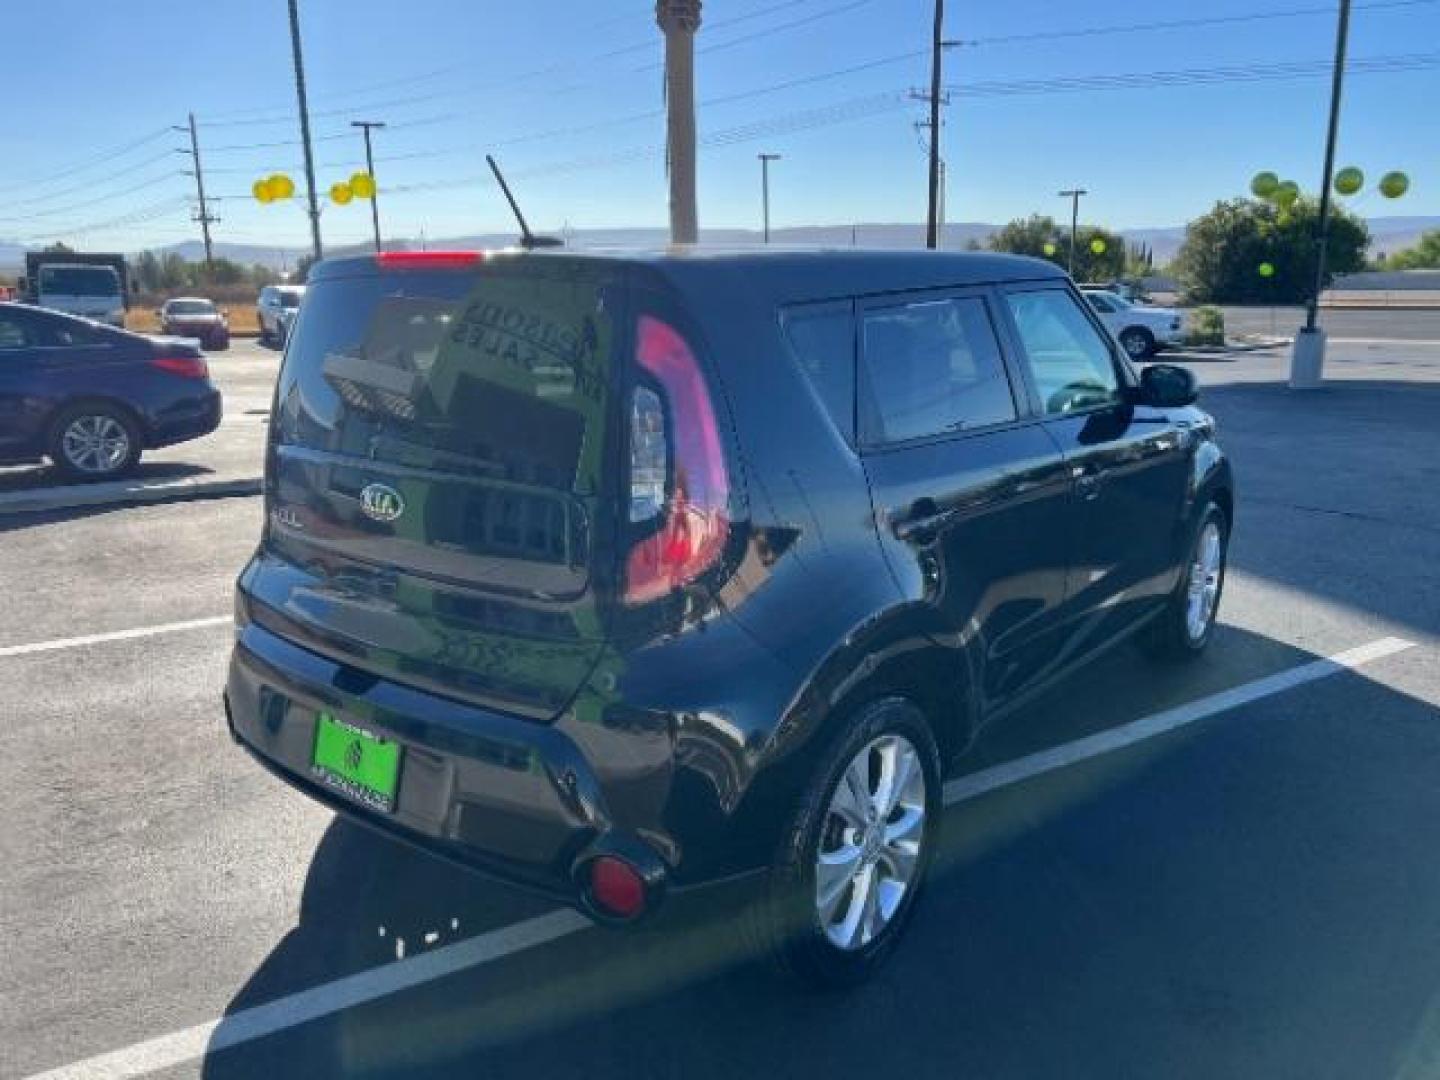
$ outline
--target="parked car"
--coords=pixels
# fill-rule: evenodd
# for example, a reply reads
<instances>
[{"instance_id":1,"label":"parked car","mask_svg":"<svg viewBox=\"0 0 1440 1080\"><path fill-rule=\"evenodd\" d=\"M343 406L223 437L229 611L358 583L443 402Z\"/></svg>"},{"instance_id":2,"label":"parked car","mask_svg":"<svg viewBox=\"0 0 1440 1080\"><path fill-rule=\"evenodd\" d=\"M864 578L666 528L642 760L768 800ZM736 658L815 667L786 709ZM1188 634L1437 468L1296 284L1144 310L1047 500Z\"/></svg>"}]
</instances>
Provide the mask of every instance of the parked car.
<instances>
[{"instance_id":1,"label":"parked car","mask_svg":"<svg viewBox=\"0 0 1440 1080\"><path fill-rule=\"evenodd\" d=\"M231 734L266 767L321 802L447 858L575 904L601 922L629 923L653 912L668 894L747 876L761 894L745 918L785 967L818 983L865 978L895 946L935 855L944 784L980 728L1132 635L1157 657L1195 657L1211 641L1234 510L1231 471L1186 369L1156 364L1138 374L1066 277L1048 262L1000 255L839 252L761 254L389 253L320 263L280 374L267 454L265 521L257 552L237 579L236 638L224 698Z\"/></svg>"},{"instance_id":2,"label":"parked car","mask_svg":"<svg viewBox=\"0 0 1440 1080\"><path fill-rule=\"evenodd\" d=\"M1151 299L1145 289L1143 282L1133 281L1112 281L1101 283L1080 283L1079 287L1083 292L1098 291L1110 292L1133 304L1142 305L1147 303Z\"/></svg>"},{"instance_id":3,"label":"parked car","mask_svg":"<svg viewBox=\"0 0 1440 1080\"><path fill-rule=\"evenodd\" d=\"M88 480L112 479L134 469L143 451L193 439L214 431L222 416L221 394L210 381L204 354L193 342L179 339L150 338L72 316L20 304L0 303L0 464L22 464L48 459L67 477Z\"/></svg>"},{"instance_id":4,"label":"parked car","mask_svg":"<svg viewBox=\"0 0 1440 1080\"><path fill-rule=\"evenodd\" d=\"M160 314L161 333L165 334L198 339L206 350L221 351L229 349L230 335L227 313L220 309L208 298L186 298L168 299L162 307Z\"/></svg>"},{"instance_id":5,"label":"parked car","mask_svg":"<svg viewBox=\"0 0 1440 1080\"><path fill-rule=\"evenodd\" d=\"M257 303L257 319L259 330L259 339L262 344L283 347L287 337L289 326L298 310L306 290L304 285L271 285L261 288Z\"/></svg>"},{"instance_id":6,"label":"parked car","mask_svg":"<svg viewBox=\"0 0 1440 1080\"><path fill-rule=\"evenodd\" d=\"M1088 289L1083 289L1083 294L1102 321L1133 359L1143 359L1168 346L1178 345L1183 342L1185 330L1183 313L1175 309L1136 305L1113 292Z\"/></svg>"}]
</instances>

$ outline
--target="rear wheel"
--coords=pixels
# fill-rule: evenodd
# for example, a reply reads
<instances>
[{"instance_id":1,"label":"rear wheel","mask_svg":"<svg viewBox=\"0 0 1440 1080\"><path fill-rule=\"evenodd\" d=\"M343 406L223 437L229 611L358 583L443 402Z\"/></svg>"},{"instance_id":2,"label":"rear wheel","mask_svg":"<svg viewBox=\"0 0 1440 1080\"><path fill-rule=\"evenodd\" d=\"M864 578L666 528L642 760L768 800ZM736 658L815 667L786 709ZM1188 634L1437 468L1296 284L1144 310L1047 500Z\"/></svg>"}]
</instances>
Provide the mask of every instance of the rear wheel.
<instances>
[{"instance_id":1,"label":"rear wheel","mask_svg":"<svg viewBox=\"0 0 1440 1080\"><path fill-rule=\"evenodd\" d=\"M1164 610L1140 636L1140 645L1153 657L1164 660L1182 660L1196 657L1206 649L1212 637L1223 586L1228 549L1228 521L1220 507L1212 502L1207 506L1195 535L1182 579Z\"/></svg>"},{"instance_id":2,"label":"rear wheel","mask_svg":"<svg viewBox=\"0 0 1440 1080\"><path fill-rule=\"evenodd\" d=\"M65 409L53 422L48 454L57 468L70 479L99 481L119 477L133 469L140 457L142 446L141 435L133 419L118 406L96 401Z\"/></svg>"},{"instance_id":3,"label":"rear wheel","mask_svg":"<svg viewBox=\"0 0 1440 1080\"><path fill-rule=\"evenodd\" d=\"M890 955L909 920L933 856L942 808L938 750L924 717L914 706L897 698L870 704L855 717L849 729L825 754L794 810L770 874L769 888L754 913L761 941L782 969L815 986L851 985L869 978Z\"/></svg>"},{"instance_id":4,"label":"rear wheel","mask_svg":"<svg viewBox=\"0 0 1440 1080\"><path fill-rule=\"evenodd\" d=\"M1156 343L1152 334L1142 327L1128 327L1119 336L1119 340L1129 356L1134 359L1142 359L1151 355L1156 351Z\"/></svg>"}]
</instances>

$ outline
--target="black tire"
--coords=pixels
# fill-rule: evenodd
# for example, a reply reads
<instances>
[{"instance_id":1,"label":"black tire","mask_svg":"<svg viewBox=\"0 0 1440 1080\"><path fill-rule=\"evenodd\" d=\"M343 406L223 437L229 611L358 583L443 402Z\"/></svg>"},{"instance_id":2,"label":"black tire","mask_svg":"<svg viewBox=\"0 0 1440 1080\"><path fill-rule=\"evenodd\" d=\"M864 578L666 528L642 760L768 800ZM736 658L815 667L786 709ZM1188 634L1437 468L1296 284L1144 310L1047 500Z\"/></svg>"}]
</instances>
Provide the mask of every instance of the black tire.
<instances>
[{"instance_id":1,"label":"black tire","mask_svg":"<svg viewBox=\"0 0 1440 1080\"><path fill-rule=\"evenodd\" d=\"M1143 359L1152 355L1157 351L1155 338L1148 330L1142 327L1128 327L1118 336L1121 344L1132 359Z\"/></svg>"},{"instance_id":2,"label":"black tire","mask_svg":"<svg viewBox=\"0 0 1440 1080\"><path fill-rule=\"evenodd\" d=\"M789 817L762 895L748 913L751 935L782 971L815 988L834 988L854 985L869 979L892 953L914 910L938 843L943 802L939 755L931 730L919 708L900 698L887 698L870 704L851 717L846 730L827 747ZM866 746L885 736L901 736L916 752L924 776L924 813L919 850L914 871L893 914L869 942L853 949L843 949L828 937L817 909L817 863L826 829L835 826L830 804L848 768Z\"/></svg>"},{"instance_id":3,"label":"black tire","mask_svg":"<svg viewBox=\"0 0 1440 1080\"><path fill-rule=\"evenodd\" d=\"M1164 610L1141 632L1138 641L1143 651L1156 660L1172 662L1194 659L1203 653L1211 641L1222 596L1228 556L1229 523L1223 510L1213 500L1205 507L1187 549L1187 558L1179 581ZM1218 530L1219 550L1218 572L1215 576L1214 593L1202 630L1197 634L1190 618L1191 589L1196 575L1202 544L1208 528L1213 525Z\"/></svg>"},{"instance_id":4,"label":"black tire","mask_svg":"<svg viewBox=\"0 0 1440 1080\"><path fill-rule=\"evenodd\" d=\"M130 473L138 463L143 449L143 437L139 426L131 414L121 406L109 402L97 401L78 403L65 408L52 420L46 451L55 467L69 480L95 482L115 479ZM109 430L108 425L113 424L122 432L125 440L124 452L113 463L96 460L94 466L88 468L85 457L76 455L73 444L66 439L73 426L88 420L98 421L99 430Z\"/></svg>"}]
</instances>

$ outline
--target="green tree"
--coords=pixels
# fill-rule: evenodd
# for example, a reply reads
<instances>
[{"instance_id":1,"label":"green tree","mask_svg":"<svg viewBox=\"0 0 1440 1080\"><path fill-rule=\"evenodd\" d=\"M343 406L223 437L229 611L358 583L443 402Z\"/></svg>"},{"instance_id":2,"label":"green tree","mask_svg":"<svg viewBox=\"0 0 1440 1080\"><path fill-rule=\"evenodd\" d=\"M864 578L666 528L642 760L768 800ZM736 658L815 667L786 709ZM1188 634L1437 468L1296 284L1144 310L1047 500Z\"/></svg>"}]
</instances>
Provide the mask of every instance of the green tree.
<instances>
[{"instance_id":1,"label":"green tree","mask_svg":"<svg viewBox=\"0 0 1440 1080\"><path fill-rule=\"evenodd\" d=\"M260 263L255 263L250 266L247 276L248 282L258 288L277 283L281 280L279 273L270 267Z\"/></svg>"},{"instance_id":2,"label":"green tree","mask_svg":"<svg viewBox=\"0 0 1440 1080\"><path fill-rule=\"evenodd\" d=\"M1212 303L1302 303L1314 285L1316 262L1314 236L1319 204L1305 197L1285 211L1267 202L1242 198L1217 203L1210 212L1191 222L1174 266L1189 302ZM1363 220L1348 211L1332 207L1327 260L1327 284L1335 275L1363 270L1370 236ZM1269 277L1261 274L1262 263L1274 268Z\"/></svg>"},{"instance_id":3,"label":"green tree","mask_svg":"<svg viewBox=\"0 0 1440 1080\"><path fill-rule=\"evenodd\" d=\"M145 250L135 259L131 269L133 278L140 291L150 293L158 292L163 286L163 274L160 259L153 250Z\"/></svg>"},{"instance_id":4,"label":"green tree","mask_svg":"<svg viewBox=\"0 0 1440 1080\"><path fill-rule=\"evenodd\" d=\"M989 246L992 251L1046 258L1063 263L1064 244L1058 227L1054 219L1046 215L1033 214L1027 218L1012 220L989 237ZM1053 246L1058 257L1046 255L1046 244Z\"/></svg>"},{"instance_id":5,"label":"green tree","mask_svg":"<svg viewBox=\"0 0 1440 1080\"><path fill-rule=\"evenodd\" d=\"M1395 252L1386 257L1383 264L1385 270L1431 269L1440 268L1440 229L1425 232L1414 247Z\"/></svg>"},{"instance_id":6,"label":"green tree","mask_svg":"<svg viewBox=\"0 0 1440 1080\"><path fill-rule=\"evenodd\" d=\"M208 269L202 264L196 264L197 281L201 280L216 285L231 285L238 284L246 280L247 274L243 266L226 257L215 258Z\"/></svg>"},{"instance_id":7,"label":"green tree","mask_svg":"<svg viewBox=\"0 0 1440 1080\"><path fill-rule=\"evenodd\" d=\"M990 237L990 250L1047 259L1060 267L1068 267L1070 258L1070 234L1047 215L1034 214L1027 218L1012 220ZM1093 226L1084 226L1077 230L1074 275L1076 281L1107 281L1122 276L1125 268L1126 248L1123 239L1112 231ZM1102 249L1098 252L1091 246L1098 241Z\"/></svg>"}]
</instances>

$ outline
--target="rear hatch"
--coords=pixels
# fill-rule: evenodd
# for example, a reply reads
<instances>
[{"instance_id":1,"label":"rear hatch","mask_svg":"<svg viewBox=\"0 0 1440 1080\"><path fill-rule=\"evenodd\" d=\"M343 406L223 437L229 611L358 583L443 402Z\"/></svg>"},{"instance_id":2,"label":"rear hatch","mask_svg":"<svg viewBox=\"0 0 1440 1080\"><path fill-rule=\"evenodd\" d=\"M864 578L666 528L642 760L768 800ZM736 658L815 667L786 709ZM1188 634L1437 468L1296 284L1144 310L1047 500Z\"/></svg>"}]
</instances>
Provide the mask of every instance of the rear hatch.
<instances>
[{"instance_id":1,"label":"rear hatch","mask_svg":"<svg viewBox=\"0 0 1440 1080\"><path fill-rule=\"evenodd\" d=\"M538 719L555 716L584 684L604 648L608 608L616 601L622 475L615 389L626 350L622 265L560 256L405 253L324 264L313 279L279 378L268 461L266 530L260 554L244 582L259 604L255 616L279 632L349 664L359 678L375 674Z\"/></svg>"}]
</instances>

